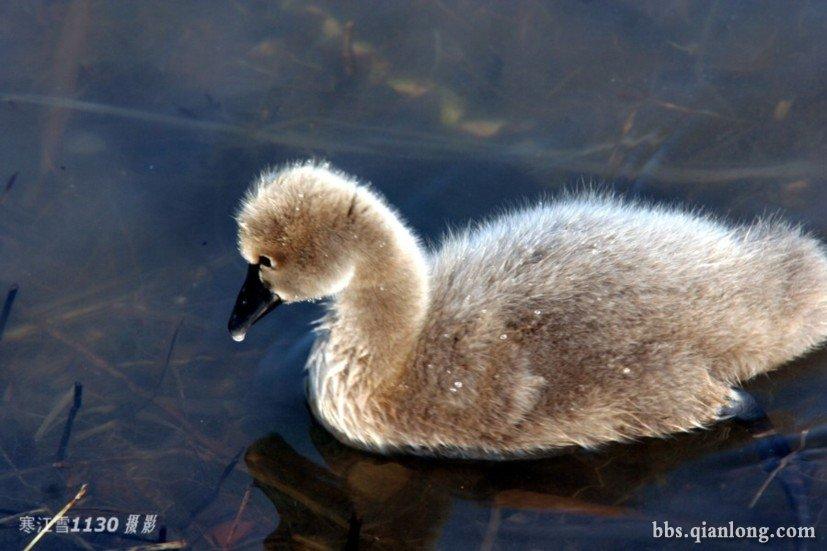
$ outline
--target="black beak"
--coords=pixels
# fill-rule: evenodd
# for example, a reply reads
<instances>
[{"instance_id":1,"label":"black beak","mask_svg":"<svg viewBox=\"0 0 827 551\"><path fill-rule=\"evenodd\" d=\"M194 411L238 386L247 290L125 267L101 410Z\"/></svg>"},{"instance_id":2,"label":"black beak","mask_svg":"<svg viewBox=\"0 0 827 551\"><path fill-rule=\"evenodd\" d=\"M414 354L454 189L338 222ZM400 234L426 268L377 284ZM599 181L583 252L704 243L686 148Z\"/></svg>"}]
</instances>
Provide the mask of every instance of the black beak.
<instances>
[{"instance_id":1,"label":"black beak","mask_svg":"<svg viewBox=\"0 0 827 551\"><path fill-rule=\"evenodd\" d=\"M280 297L265 287L259 276L259 264L249 264L245 281L239 293L228 324L229 331L233 339L238 342L243 341L249 328L268 313L277 307L282 301Z\"/></svg>"}]
</instances>

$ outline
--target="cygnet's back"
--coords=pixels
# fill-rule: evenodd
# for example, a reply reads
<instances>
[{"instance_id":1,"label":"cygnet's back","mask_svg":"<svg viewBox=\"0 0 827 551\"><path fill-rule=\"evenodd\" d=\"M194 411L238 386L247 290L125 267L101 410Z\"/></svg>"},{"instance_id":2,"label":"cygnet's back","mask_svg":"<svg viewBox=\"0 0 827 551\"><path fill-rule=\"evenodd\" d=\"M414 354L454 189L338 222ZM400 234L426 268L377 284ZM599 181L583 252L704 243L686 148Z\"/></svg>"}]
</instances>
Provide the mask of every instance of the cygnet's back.
<instances>
[{"instance_id":1,"label":"cygnet's back","mask_svg":"<svg viewBox=\"0 0 827 551\"><path fill-rule=\"evenodd\" d=\"M416 353L413 386L443 389L441 401L414 396L411 400L426 403L413 425L435 418L466 431L465 443L484 449L532 450L569 444L589 445L604 441L667 433L709 423L730 399L730 386L803 353L827 335L827 261L820 243L783 223L764 222L732 230L710 219L670 209L651 207L592 194L512 213L451 237L431 259L431 299L426 324Z\"/></svg>"}]
</instances>

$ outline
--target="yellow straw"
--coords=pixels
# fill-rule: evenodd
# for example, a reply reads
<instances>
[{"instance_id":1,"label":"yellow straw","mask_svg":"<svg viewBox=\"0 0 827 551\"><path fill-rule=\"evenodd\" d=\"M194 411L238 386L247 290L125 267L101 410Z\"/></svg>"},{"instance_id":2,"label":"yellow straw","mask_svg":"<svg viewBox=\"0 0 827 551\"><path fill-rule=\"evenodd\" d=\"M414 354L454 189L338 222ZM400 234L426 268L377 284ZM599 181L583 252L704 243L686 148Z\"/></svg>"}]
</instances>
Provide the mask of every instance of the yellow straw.
<instances>
[{"instance_id":1,"label":"yellow straw","mask_svg":"<svg viewBox=\"0 0 827 551\"><path fill-rule=\"evenodd\" d=\"M24 551L30 551L37 543L61 517L81 499L86 495L88 484L83 484L76 496L64 506L62 510L60 510L32 540L25 548Z\"/></svg>"}]
</instances>

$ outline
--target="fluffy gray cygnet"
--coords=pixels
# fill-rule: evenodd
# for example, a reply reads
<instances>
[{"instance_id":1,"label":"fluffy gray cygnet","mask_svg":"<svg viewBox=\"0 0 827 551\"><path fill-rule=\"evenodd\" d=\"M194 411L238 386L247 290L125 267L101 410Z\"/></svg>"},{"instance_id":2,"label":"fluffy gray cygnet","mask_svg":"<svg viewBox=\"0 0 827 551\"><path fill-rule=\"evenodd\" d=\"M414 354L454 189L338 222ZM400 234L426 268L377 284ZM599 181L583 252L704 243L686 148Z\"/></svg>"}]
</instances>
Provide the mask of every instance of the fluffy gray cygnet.
<instances>
[{"instance_id":1,"label":"fluffy gray cygnet","mask_svg":"<svg viewBox=\"0 0 827 551\"><path fill-rule=\"evenodd\" d=\"M810 350L827 336L827 258L823 245L790 225L772 220L733 228L698 214L590 193L569 196L550 203L511 212L449 236L438 250L426 251L408 227L374 190L325 164L302 163L262 173L244 199L238 217L238 248L250 266L229 325L234 338L241 341L251 325L279 304L330 297L309 362L309 401L316 416L342 442L371 451L476 458L510 458L574 445L590 447L609 442L670 434L713 424L733 401L732 387Z\"/></svg>"}]
</instances>

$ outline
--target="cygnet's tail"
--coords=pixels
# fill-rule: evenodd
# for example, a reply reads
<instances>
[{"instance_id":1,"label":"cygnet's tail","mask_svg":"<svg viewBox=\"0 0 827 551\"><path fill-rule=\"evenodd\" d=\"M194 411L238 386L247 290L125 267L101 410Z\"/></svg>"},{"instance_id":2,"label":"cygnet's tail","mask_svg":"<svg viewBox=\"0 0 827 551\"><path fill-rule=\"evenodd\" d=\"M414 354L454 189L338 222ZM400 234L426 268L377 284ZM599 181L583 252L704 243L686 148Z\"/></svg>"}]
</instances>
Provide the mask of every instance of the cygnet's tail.
<instances>
[{"instance_id":1,"label":"cygnet's tail","mask_svg":"<svg viewBox=\"0 0 827 551\"><path fill-rule=\"evenodd\" d=\"M752 284L757 287L750 291L763 296L766 307L765 320L768 324L768 338L765 361L752 364L754 374L771 369L779 364L801 355L823 342L827 337L827 248L815 238L802 233L800 229L778 222L765 222L744 230L741 236L745 245L751 252L750 256L756 264Z\"/></svg>"}]
</instances>

